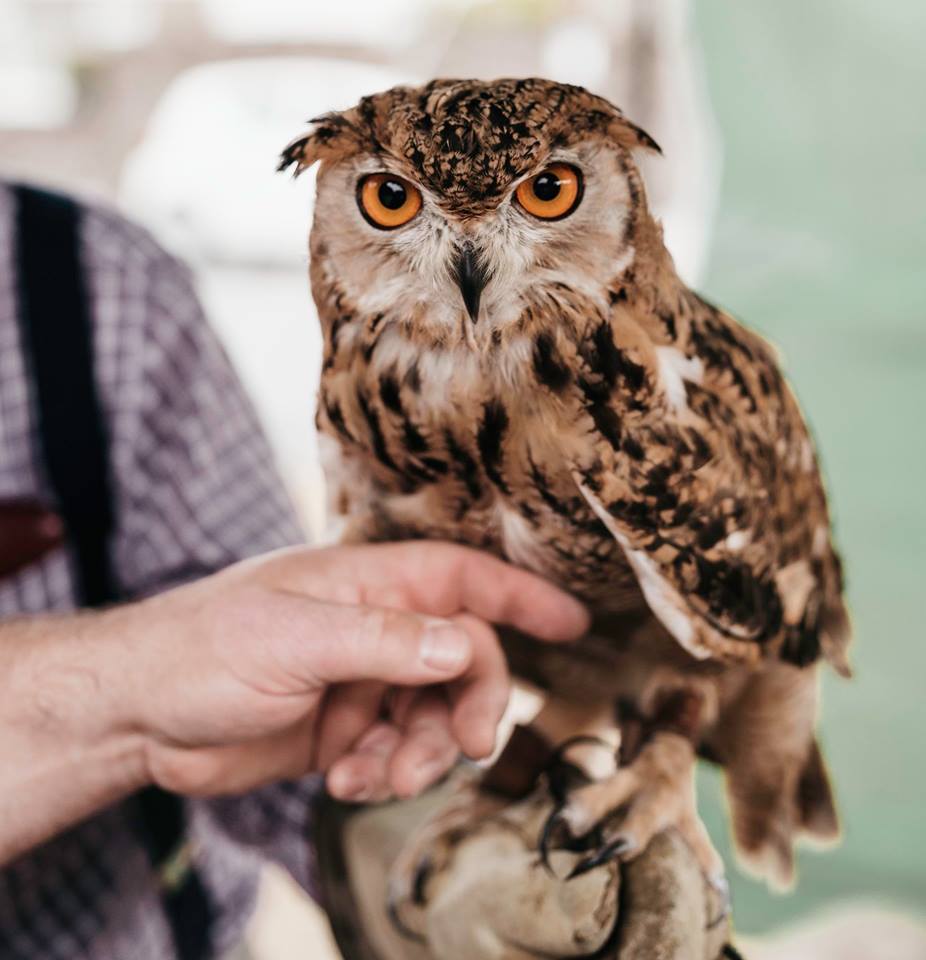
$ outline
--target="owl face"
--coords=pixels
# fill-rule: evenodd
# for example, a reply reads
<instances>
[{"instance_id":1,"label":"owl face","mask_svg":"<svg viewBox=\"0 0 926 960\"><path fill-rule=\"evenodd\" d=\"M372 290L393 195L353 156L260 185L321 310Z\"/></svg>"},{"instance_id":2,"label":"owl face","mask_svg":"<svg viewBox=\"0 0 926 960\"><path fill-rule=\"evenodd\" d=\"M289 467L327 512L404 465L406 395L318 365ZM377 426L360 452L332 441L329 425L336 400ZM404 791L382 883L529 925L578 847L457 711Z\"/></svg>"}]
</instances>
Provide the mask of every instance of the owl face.
<instances>
[{"instance_id":1,"label":"owl face","mask_svg":"<svg viewBox=\"0 0 926 960\"><path fill-rule=\"evenodd\" d=\"M515 323L529 304L541 304L547 291L563 283L591 298L606 298L607 285L633 264L634 224L643 192L630 149L654 144L609 104L579 88L539 81L437 81L422 88L397 88L364 100L351 111L322 118L311 133L287 147L282 166L296 163L297 171L320 159L311 253L361 311L408 322L444 342L458 336L472 343L491 339L495 331Z\"/></svg>"}]
</instances>

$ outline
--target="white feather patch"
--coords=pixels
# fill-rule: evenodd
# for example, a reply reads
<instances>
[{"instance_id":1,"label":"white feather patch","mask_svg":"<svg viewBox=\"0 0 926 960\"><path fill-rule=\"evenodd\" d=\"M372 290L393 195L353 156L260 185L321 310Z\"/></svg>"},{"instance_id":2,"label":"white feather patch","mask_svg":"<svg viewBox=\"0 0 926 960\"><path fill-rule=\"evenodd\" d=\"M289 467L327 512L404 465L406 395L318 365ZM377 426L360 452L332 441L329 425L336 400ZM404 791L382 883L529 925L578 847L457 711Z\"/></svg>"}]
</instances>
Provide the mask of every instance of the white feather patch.
<instances>
[{"instance_id":1,"label":"white feather patch","mask_svg":"<svg viewBox=\"0 0 926 960\"><path fill-rule=\"evenodd\" d=\"M726 549L733 553L741 551L751 540L749 532L742 530L735 530L728 535L724 541Z\"/></svg>"},{"instance_id":2,"label":"white feather patch","mask_svg":"<svg viewBox=\"0 0 926 960\"><path fill-rule=\"evenodd\" d=\"M810 594L817 585L817 581L808 562L804 560L800 560L787 565L776 573L774 579L783 603L783 618L785 622L792 625L798 623L804 615Z\"/></svg>"},{"instance_id":3,"label":"white feather patch","mask_svg":"<svg viewBox=\"0 0 926 960\"><path fill-rule=\"evenodd\" d=\"M644 551L633 549L625 535L620 531L614 519L598 498L578 477L574 476L580 490L590 507L614 537L623 550L636 576L649 607L677 642L696 658L705 659L712 655L710 650L697 640L694 625L690 615L684 611L685 602L661 574L657 565Z\"/></svg>"},{"instance_id":4,"label":"white feather patch","mask_svg":"<svg viewBox=\"0 0 926 960\"><path fill-rule=\"evenodd\" d=\"M514 563L539 573L543 567L543 549L536 532L521 514L502 503L497 503L497 514L505 556Z\"/></svg>"},{"instance_id":5,"label":"white feather patch","mask_svg":"<svg viewBox=\"0 0 926 960\"><path fill-rule=\"evenodd\" d=\"M812 555L816 558L820 558L825 555L829 546L829 531L826 525L818 525L815 529L813 537L812 548Z\"/></svg>"},{"instance_id":6,"label":"white feather patch","mask_svg":"<svg viewBox=\"0 0 926 960\"><path fill-rule=\"evenodd\" d=\"M635 247L631 245L625 248L616 259L611 266L614 277L621 277L633 263L635 256Z\"/></svg>"},{"instance_id":7,"label":"white feather patch","mask_svg":"<svg viewBox=\"0 0 926 960\"><path fill-rule=\"evenodd\" d=\"M704 370L702 361L697 357L687 358L678 348L667 346L659 346L655 348L660 379L670 405L677 411L687 410L687 398L684 381L689 381L696 384L702 383Z\"/></svg>"},{"instance_id":8,"label":"white feather patch","mask_svg":"<svg viewBox=\"0 0 926 960\"><path fill-rule=\"evenodd\" d=\"M814 448L811 442L808 438L804 438L801 447L801 465L803 470L808 473L813 471L815 464Z\"/></svg>"}]
</instances>

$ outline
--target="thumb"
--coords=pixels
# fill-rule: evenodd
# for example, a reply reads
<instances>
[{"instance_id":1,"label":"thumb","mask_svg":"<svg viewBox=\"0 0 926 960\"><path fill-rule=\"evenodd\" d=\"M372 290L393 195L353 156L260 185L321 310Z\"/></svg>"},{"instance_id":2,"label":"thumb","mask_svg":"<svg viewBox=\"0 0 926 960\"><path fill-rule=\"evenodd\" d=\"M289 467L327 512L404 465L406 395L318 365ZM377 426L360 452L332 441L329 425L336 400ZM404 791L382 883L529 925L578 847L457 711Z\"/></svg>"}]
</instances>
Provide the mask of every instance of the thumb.
<instances>
[{"instance_id":1,"label":"thumb","mask_svg":"<svg viewBox=\"0 0 926 960\"><path fill-rule=\"evenodd\" d=\"M290 666L299 676L325 684L367 680L375 680L398 685L426 685L454 679L467 671L473 659L473 642L464 628L449 620L421 615L401 610L311 601L313 633L310 641L293 646L292 653L296 662Z\"/></svg>"}]
</instances>

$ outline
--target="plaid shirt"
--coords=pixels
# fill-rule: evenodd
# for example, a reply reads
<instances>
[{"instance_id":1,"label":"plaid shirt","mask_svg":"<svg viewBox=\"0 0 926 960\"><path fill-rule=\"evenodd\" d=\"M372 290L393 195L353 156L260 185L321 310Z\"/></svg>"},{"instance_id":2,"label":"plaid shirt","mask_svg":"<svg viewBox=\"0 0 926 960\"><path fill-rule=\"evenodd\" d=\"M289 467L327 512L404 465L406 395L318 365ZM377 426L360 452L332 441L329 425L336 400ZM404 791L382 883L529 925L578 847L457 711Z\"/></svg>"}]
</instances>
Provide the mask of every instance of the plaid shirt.
<instances>
[{"instance_id":1,"label":"plaid shirt","mask_svg":"<svg viewBox=\"0 0 926 960\"><path fill-rule=\"evenodd\" d=\"M187 271L140 230L110 212L88 206L82 221L81 254L90 292L97 380L109 429L117 515L113 562L125 597L142 596L219 569L239 559L304 539L272 466L272 458L243 390L202 314ZM5 960L164 960L174 954L154 875L124 806L115 806L65 832L0 871L0 956ZM213 935L218 952L237 942L253 906L259 862L268 856L284 864L301 884L310 888L314 864L306 838L311 799L317 779L263 789L240 798L189 802L192 840L197 865L219 917ZM17 320L13 196L0 182L0 501L29 497L51 502L39 455L33 393L24 370ZM59 549L0 583L0 617L74 609L75 593L65 553Z\"/></svg>"}]
</instances>

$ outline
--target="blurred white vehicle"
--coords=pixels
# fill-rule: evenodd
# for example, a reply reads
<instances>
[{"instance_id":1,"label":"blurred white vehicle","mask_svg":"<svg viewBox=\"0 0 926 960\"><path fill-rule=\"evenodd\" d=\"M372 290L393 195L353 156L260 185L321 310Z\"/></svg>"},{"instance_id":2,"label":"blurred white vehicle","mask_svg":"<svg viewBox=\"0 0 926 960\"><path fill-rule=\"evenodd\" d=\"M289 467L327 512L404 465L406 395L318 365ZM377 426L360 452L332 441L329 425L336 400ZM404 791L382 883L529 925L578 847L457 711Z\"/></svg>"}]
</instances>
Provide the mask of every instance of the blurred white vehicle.
<instances>
[{"instance_id":1,"label":"blurred white vehicle","mask_svg":"<svg viewBox=\"0 0 926 960\"><path fill-rule=\"evenodd\" d=\"M130 216L146 225L166 246L194 266L207 312L256 404L287 485L309 528L319 533L323 500L313 424L314 401L322 343L307 281L307 235L314 191L310 174L297 182L274 171L280 150L305 127L307 120L328 110L347 107L364 95L414 78L376 66L340 60L277 57L212 63L188 70L174 79L154 112L143 139L125 163L119 194L120 205Z\"/></svg>"},{"instance_id":2,"label":"blurred white vehicle","mask_svg":"<svg viewBox=\"0 0 926 960\"><path fill-rule=\"evenodd\" d=\"M124 208L151 227L162 242L191 259L255 265L293 265L305 261L305 235L312 191L308 180L295 191L287 177L273 174L281 148L305 127L307 120L329 110L348 107L362 96L412 78L378 66L333 59L272 57L205 64L184 72L171 83L151 117L143 141L126 159L119 196Z\"/></svg>"}]
</instances>

